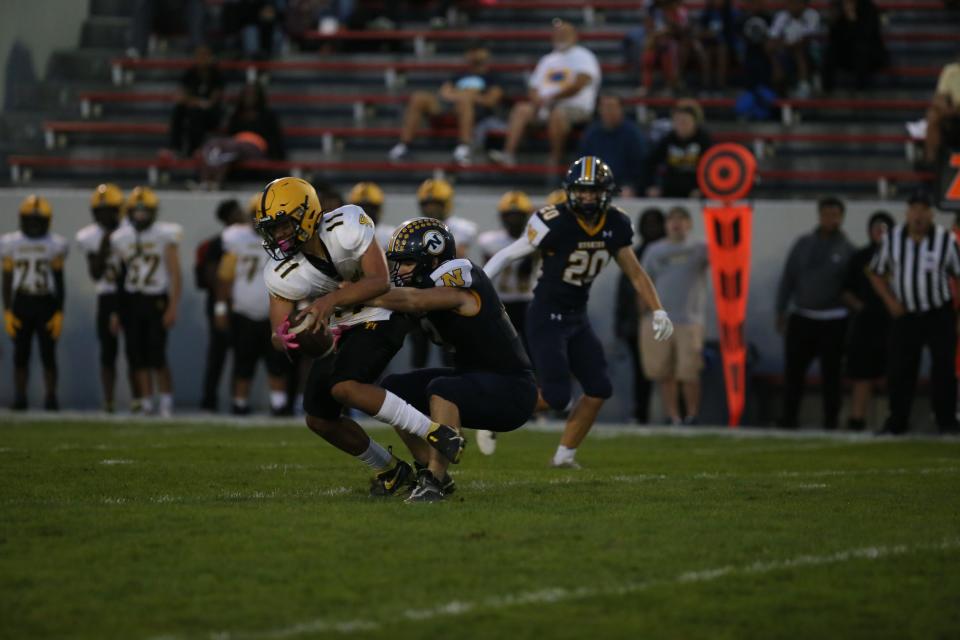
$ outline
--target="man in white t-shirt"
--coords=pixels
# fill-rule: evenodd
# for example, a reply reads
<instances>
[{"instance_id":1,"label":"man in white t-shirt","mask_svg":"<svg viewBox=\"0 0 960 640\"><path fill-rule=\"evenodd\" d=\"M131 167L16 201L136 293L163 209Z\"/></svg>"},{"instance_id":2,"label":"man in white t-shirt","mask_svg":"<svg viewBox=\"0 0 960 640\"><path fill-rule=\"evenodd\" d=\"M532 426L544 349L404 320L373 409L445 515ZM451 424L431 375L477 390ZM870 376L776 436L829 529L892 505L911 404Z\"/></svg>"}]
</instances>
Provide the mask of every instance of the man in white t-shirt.
<instances>
[{"instance_id":1,"label":"man in white t-shirt","mask_svg":"<svg viewBox=\"0 0 960 640\"><path fill-rule=\"evenodd\" d=\"M774 83L779 85L785 82L786 71L784 67L792 66L796 72L797 82L793 97L808 98L811 92L810 81L810 43L816 36L820 28L820 16L816 10L808 6L807 0L788 0L787 8L777 13L770 28L768 44L772 66Z\"/></svg>"},{"instance_id":2,"label":"man in white t-shirt","mask_svg":"<svg viewBox=\"0 0 960 640\"><path fill-rule=\"evenodd\" d=\"M528 100L516 103L511 111L506 141L503 152L494 151L490 155L493 160L505 166L512 166L516 164L515 154L527 126L534 122L547 125L550 148L550 158L553 165L563 164L563 153L571 126L589 121L593 115L597 94L601 81L601 71L596 56L589 50L577 44L577 32L572 24L556 19L553 23L553 51L540 59L530 79Z\"/></svg>"}]
</instances>

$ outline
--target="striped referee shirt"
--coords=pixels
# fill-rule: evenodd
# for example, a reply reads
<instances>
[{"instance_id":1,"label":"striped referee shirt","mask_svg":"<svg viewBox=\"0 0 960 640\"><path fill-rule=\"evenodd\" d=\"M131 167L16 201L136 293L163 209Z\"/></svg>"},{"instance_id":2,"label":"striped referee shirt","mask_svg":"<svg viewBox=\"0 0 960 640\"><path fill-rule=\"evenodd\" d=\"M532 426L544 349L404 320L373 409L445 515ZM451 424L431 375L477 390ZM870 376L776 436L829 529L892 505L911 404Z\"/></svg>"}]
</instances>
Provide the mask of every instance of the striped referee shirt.
<instances>
[{"instance_id":1,"label":"striped referee shirt","mask_svg":"<svg viewBox=\"0 0 960 640\"><path fill-rule=\"evenodd\" d=\"M889 275L893 293L909 313L924 312L940 308L951 303L952 295L949 276L960 277L960 249L953 234L940 225L933 225L923 240L919 243L912 239L905 223L900 223L890 229L870 264L871 270L879 276Z\"/></svg>"}]
</instances>

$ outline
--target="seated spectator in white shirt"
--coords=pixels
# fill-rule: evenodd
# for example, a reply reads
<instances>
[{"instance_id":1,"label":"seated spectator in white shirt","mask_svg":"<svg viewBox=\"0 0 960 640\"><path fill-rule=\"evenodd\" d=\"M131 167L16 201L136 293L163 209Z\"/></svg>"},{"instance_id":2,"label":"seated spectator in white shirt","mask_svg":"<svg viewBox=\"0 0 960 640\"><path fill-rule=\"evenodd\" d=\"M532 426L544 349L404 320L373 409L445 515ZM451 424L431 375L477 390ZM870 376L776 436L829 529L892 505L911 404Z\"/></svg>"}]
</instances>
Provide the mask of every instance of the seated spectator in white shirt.
<instances>
[{"instance_id":1,"label":"seated spectator in white shirt","mask_svg":"<svg viewBox=\"0 0 960 640\"><path fill-rule=\"evenodd\" d=\"M791 66L796 75L797 81L794 97L805 98L810 96L811 57L810 46L820 27L820 17L816 10L808 6L807 0L788 0L786 9L777 13L769 31L768 50L770 54L773 73L773 81L779 90L787 86L787 67Z\"/></svg>"},{"instance_id":2,"label":"seated spectator in white shirt","mask_svg":"<svg viewBox=\"0 0 960 640\"><path fill-rule=\"evenodd\" d=\"M540 59L530 80L528 100L516 103L511 111L507 136L503 152L494 151L490 155L497 162L506 166L516 165L515 154L527 126L534 122L547 125L550 148L550 158L553 165L561 165L568 135L572 125L588 122L592 118L601 78L600 66L595 55L587 49L577 44L577 32L572 24L557 19L553 21L553 51Z\"/></svg>"}]
</instances>

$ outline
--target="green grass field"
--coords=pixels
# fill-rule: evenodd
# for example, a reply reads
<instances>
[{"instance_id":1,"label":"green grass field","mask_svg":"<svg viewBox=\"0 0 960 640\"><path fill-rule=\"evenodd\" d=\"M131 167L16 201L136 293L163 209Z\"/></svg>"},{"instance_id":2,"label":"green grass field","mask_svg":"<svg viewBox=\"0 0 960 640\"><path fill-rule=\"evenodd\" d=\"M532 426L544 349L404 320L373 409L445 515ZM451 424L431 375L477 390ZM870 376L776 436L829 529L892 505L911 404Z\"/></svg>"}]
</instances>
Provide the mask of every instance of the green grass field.
<instances>
[{"instance_id":1,"label":"green grass field","mask_svg":"<svg viewBox=\"0 0 960 640\"><path fill-rule=\"evenodd\" d=\"M691 437L595 434L579 452L584 471L547 469L557 434L525 431L503 438L496 456L485 458L471 447L455 473L459 491L444 504L408 505L399 500L368 499L366 470L300 427L229 428L224 425L18 422L8 415L0 417L0 638L169 638L264 639L354 636L360 638L937 638L960 637L960 441L849 441L834 439L732 438L713 433ZM380 429L375 437L398 448L399 439Z\"/></svg>"}]
</instances>

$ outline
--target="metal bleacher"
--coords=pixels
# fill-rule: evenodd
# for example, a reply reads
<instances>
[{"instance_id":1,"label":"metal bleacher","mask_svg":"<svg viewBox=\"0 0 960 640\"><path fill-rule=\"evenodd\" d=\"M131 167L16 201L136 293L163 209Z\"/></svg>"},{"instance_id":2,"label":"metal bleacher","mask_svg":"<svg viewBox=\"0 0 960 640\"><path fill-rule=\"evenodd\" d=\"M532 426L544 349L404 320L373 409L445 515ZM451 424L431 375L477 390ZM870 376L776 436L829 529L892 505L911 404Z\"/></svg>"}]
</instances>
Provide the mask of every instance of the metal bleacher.
<instances>
[{"instance_id":1,"label":"metal bleacher","mask_svg":"<svg viewBox=\"0 0 960 640\"><path fill-rule=\"evenodd\" d=\"M294 52L271 61L222 60L230 95L244 82L257 79L267 83L271 105L281 116L290 152L287 162L256 162L245 167L244 175L290 172L342 183L367 178L392 183L414 183L439 171L454 175L460 184L542 186L556 182L556 170L543 164L546 145L542 135L533 135L508 177L479 153L467 169L453 164L449 154L456 137L450 123L436 123L417 136L411 161L398 164L386 162L386 152L397 139L400 116L408 95L416 89L434 89L458 67L465 42L480 39L491 47L495 69L504 80L509 102L523 95L526 75L549 46L548 21L558 15L579 24L582 42L596 52L603 65L604 89L623 95L632 115L645 122L666 114L673 99L636 96L637 77L624 62L621 47L626 30L640 22L640 2L621 0L487 0L471 5L461 2L455 26L439 30L427 28L427 13L418 8L396 32L341 30L332 34L308 33ZM733 109L735 90L701 99L714 138L740 142L752 148L759 158L759 193L766 196L799 196L829 190L851 195L892 195L898 187L931 177L913 170L917 147L907 134L903 122L922 118L940 69L960 49L960 17L934 0L877 2L885 12L886 38L893 62L867 94L779 100L780 118L767 122L738 123ZM46 108L33 114L32 135L23 134L7 159L12 181L53 180L86 184L93 178L121 176L175 184L193 175L194 162L156 154L166 139L169 114L180 73L190 62L187 52L173 48L142 60L122 57L123 2L93 0L89 22L111 24L105 36L98 28L86 28L80 48L56 54L47 82ZM495 147L504 133L495 127L486 140Z\"/></svg>"}]
</instances>

